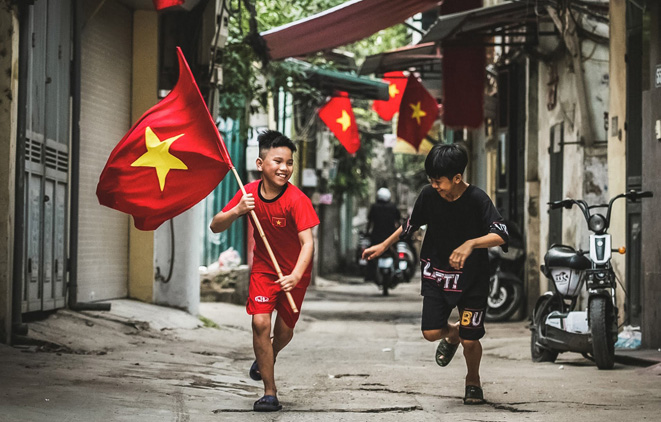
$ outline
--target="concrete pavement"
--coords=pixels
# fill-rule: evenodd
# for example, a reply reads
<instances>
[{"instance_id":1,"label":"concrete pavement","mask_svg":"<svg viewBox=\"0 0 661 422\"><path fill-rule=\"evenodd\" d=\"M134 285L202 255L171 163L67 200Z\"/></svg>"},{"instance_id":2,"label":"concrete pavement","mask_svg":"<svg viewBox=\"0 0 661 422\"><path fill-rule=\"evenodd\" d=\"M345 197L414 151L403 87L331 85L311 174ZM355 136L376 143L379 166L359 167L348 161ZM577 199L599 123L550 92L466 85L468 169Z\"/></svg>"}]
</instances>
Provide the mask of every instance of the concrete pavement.
<instances>
[{"instance_id":1,"label":"concrete pavement","mask_svg":"<svg viewBox=\"0 0 661 422\"><path fill-rule=\"evenodd\" d=\"M242 306L219 303L201 303L200 314L219 325L215 328L204 325L201 320L184 312L126 300L113 301L111 312L59 312L45 320L29 323L32 344L15 348L0 345L0 421L312 421L538 421L564 420L601 421L657 420L661 409L661 366L640 367L617 364L613 371L601 371L577 354L562 354L556 363L533 364L529 358L529 335L526 321L487 325L482 368L482 381L488 406L464 406L462 402L465 367L460 351L450 366L440 369L433 361L435 345L422 339L419 328L420 301L418 283L398 286L389 297L383 297L375 286L348 279L341 283L319 279L317 287L309 291L293 341L281 354L275 369L283 412L257 415L251 411L252 404L262 393L262 384L248 379L247 370L253 359L249 318Z\"/></svg>"}]
</instances>

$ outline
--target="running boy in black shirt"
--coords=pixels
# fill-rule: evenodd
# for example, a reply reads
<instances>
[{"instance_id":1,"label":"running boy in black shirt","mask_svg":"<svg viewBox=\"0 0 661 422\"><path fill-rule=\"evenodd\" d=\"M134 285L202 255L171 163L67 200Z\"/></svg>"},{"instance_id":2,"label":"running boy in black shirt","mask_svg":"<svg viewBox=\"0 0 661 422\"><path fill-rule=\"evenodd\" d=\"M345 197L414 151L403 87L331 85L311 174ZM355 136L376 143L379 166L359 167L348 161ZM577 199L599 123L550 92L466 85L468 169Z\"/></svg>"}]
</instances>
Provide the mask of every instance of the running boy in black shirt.
<instances>
[{"instance_id":1,"label":"running boy in black shirt","mask_svg":"<svg viewBox=\"0 0 661 422\"><path fill-rule=\"evenodd\" d=\"M422 315L422 334L427 341L440 340L436 353L436 361L441 367L449 364L460 342L463 347L467 370L464 404L485 404L479 373L482 349L479 339L485 335L484 322L489 286L489 276L487 247L500 246L507 250L508 232L502 218L485 192L465 182L462 176L469 158L464 147L458 144L444 145L438 144L433 147L425 160L425 170L431 183L422 189L407 223L398 229L386 240L365 250L362 257L369 260L379 256L401 237L409 236L422 225L428 225L420 255L421 259L423 308ZM453 307L458 307L460 319L457 323L447 323Z\"/></svg>"}]
</instances>

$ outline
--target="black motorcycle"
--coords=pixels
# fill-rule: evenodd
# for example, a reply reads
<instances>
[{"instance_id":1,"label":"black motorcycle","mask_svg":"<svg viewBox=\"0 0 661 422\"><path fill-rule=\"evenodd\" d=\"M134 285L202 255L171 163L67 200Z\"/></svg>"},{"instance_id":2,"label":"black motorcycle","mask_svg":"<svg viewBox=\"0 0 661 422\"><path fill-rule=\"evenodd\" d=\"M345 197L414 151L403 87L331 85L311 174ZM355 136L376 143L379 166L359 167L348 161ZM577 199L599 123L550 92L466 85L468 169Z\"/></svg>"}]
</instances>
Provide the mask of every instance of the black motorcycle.
<instances>
[{"instance_id":1,"label":"black motorcycle","mask_svg":"<svg viewBox=\"0 0 661 422\"><path fill-rule=\"evenodd\" d=\"M488 249L490 270L489 293L487 300L486 320L492 322L509 320L520 307L523 299L523 272L525 260L525 253L522 234L514 224L507 222L510 236L508 252L503 252L500 246Z\"/></svg>"},{"instance_id":2,"label":"black motorcycle","mask_svg":"<svg viewBox=\"0 0 661 422\"><path fill-rule=\"evenodd\" d=\"M606 232L609 227L613 202L621 198L626 198L633 202L642 198L653 197L652 192L629 191L628 193L618 195L611 199L608 204L589 205L583 200L568 199L549 203L551 210L562 208L570 209L575 205L580 208L591 232L588 251L576 250L568 245L552 245L544 257L544 263L541 267L542 273L551 280L554 291L546 293L539 298L533 311L530 327L531 333L531 357L534 362L554 362L560 352L577 352L594 361L599 369L611 369L614 365L614 347L618 334L618 312L616 296L616 278L611 263L612 252L625 253L624 248L611 249L611 235ZM581 289L585 283L588 293L588 302L586 311L576 310ZM601 208L607 209L606 216L594 211Z\"/></svg>"},{"instance_id":3,"label":"black motorcycle","mask_svg":"<svg viewBox=\"0 0 661 422\"><path fill-rule=\"evenodd\" d=\"M361 257L364 250L372 245L367 234L361 231L359 234L358 247L356 251L357 258L360 274L364 277L366 281L373 281L376 285L380 287L384 296L389 295L389 291L395 287L400 283L410 281L415 273L417 265L417 256L413 247L406 241L400 240L388 250L371 263Z\"/></svg>"}]
</instances>

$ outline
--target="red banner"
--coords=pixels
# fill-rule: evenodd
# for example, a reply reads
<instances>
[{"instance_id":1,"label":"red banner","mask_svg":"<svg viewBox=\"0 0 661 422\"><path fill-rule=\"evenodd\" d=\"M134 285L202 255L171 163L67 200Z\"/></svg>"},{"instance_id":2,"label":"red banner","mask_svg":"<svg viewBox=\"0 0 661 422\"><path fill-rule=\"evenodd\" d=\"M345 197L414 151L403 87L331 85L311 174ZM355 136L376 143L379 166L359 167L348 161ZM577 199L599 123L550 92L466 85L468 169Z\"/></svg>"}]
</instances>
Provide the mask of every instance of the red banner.
<instances>
[{"instance_id":1,"label":"red banner","mask_svg":"<svg viewBox=\"0 0 661 422\"><path fill-rule=\"evenodd\" d=\"M484 116L483 106L484 102L486 55L485 46L471 45L454 46L441 42L443 57L442 65L443 85L443 104L444 108L443 121L446 126L456 128L478 128L483 124ZM447 0L442 3L440 15L446 15L482 7L482 0Z\"/></svg>"},{"instance_id":2,"label":"red banner","mask_svg":"<svg viewBox=\"0 0 661 422\"><path fill-rule=\"evenodd\" d=\"M182 5L185 1L186 0L153 0L154 8L158 11L171 7Z\"/></svg>"}]
</instances>

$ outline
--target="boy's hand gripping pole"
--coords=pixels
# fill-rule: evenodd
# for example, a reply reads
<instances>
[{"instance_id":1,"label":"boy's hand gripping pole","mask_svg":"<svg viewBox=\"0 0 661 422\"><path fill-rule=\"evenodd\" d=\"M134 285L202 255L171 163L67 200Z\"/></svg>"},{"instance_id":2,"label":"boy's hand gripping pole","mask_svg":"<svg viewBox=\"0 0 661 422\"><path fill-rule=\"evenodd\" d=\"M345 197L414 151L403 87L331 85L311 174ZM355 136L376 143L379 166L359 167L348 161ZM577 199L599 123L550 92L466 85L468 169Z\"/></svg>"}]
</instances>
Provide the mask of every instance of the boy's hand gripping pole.
<instances>
[{"instance_id":1,"label":"boy's hand gripping pole","mask_svg":"<svg viewBox=\"0 0 661 422\"><path fill-rule=\"evenodd\" d=\"M283 278L283 274L275 257L268 241L256 214L252 209L250 212L256 227L258 229L260 236L264 243L271 259L275 269L279 278ZM241 180L234 166L232 166L231 169L236 179L243 194L246 195L247 193ZM289 303L294 313L298 313L299 312L295 303L289 291L286 291L285 293Z\"/></svg>"}]
</instances>

